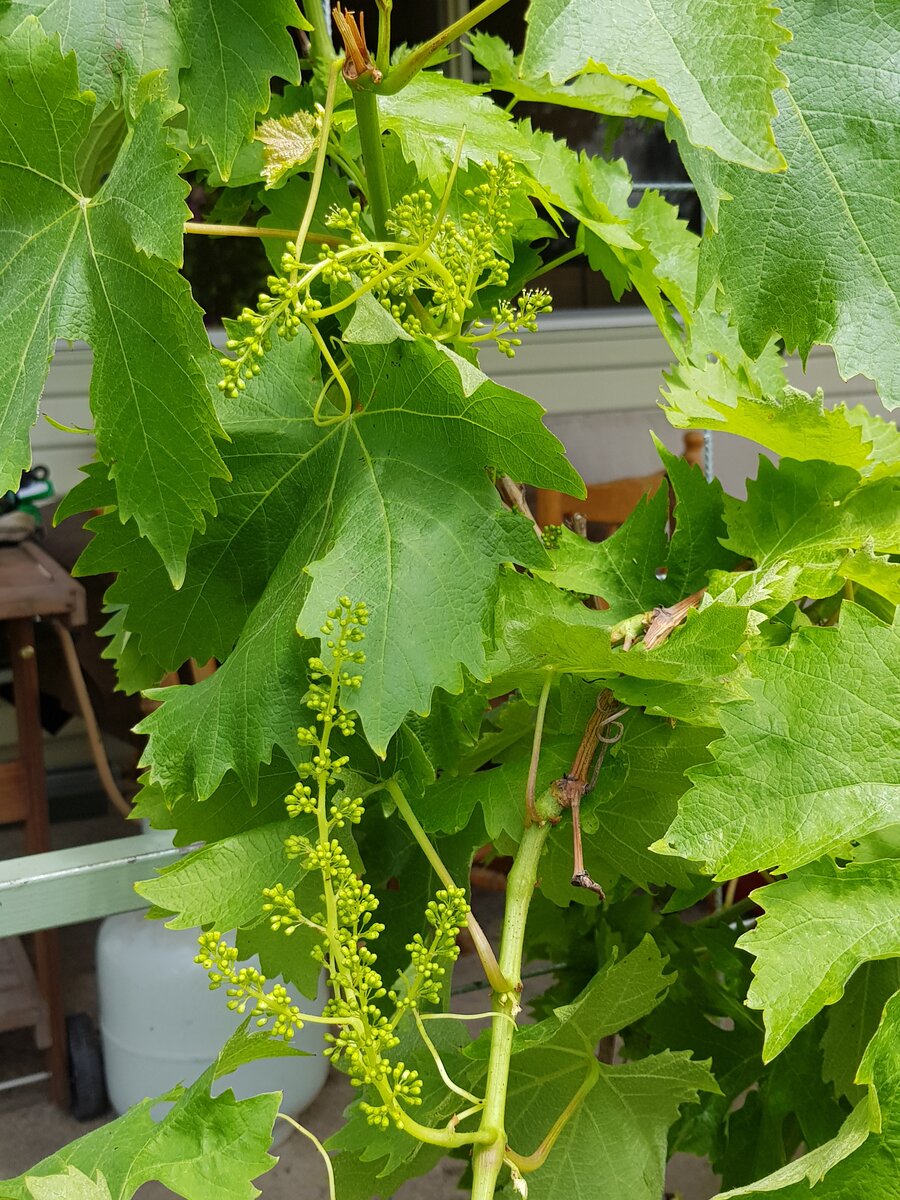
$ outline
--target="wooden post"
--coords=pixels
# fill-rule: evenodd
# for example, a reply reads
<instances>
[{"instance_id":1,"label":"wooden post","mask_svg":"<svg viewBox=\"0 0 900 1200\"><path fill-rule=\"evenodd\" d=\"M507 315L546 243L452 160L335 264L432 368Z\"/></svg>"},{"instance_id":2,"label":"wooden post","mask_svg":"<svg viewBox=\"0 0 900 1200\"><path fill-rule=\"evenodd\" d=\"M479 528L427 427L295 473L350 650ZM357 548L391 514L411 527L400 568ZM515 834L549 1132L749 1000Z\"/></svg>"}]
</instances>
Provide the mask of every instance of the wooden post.
<instances>
[{"instance_id":1,"label":"wooden post","mask_svg":"<svg viewBox=\"0 0 900 1200\"><path fill-rule=\"evenodd\" d=\"M39 690L33 620L23 617L6 620L6 626L11 656L20 766L26 804L25 825L25 848L28 855L50 850L50 829L44 765ZM35 968L41 992L47 1006L50 1040L47 1056L51 1080L51 1096L58 1105L65 1106L68 1102L68 1064L65 1017L61 986L58 932L54 929L39 932L34 935Z\"/></svg>"}]
</instances>

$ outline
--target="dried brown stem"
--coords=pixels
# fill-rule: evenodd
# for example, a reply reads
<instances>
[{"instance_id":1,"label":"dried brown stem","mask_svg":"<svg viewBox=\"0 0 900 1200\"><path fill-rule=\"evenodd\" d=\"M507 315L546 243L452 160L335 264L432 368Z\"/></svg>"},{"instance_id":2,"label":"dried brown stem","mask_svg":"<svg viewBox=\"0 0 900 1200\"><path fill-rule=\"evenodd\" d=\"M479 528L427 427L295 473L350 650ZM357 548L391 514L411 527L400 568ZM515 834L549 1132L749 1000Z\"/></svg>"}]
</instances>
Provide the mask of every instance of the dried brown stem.
<instances>
[{"instance_id":1,"label":"dried brown stem","mask_svg":"<svg viewBox=\"0 0 900 1200\"><path fill-rule=\"evenodd\" d=\"M360 13L358 22L354 11L341 9L340 5L336 5L332 11L333 20L344 42L346 57L343 69L344 78L351 84L366 76L375 84L381 83L383 76L373 60L367 45L364 24L364 13Z\"/></svg>"},{"instance_id":2,"label":"dried brown stem","mask_svg":"<svg viewBox=\"0 0 900 1200\"><path fill-rule=\"evenodd\" d=\"M580 806L583 798L595 785L607 746L619 740L624 731L620 723L618 733L611 737L604 736L603 729L615 723L626 712L626 708L615 709L615 699L610 689L604 689L598 696L595 709L587 723L570 771L550 787L560 806L571 808L573 824L573 865L572 886L594 891L601 899L606 899L602 887L592 879L584 864L582 835L580 819ZM590 768L596 757L593 773Z\"/></svg>"},{"instance_id":3,"label":"dried brown stem","mask_svg":"<svg viewBox=\"0 0 900 1200\"><path fill-rule=\"evenodd\" d=\"M678 626L685 621L690 610L697 607L706 591L705 587L671 606L658 608L653 611L652 617L644 635L643 643L647 651L664 642Z\"/></svg>"},{"instance_id":4,"label":"dried brown stem","mask_svg":"<svg viewBox=\"0 0 900 1200\"><path fill-rule=\"evenodd\" d=\"M496 480L496 486L502 498L508 507L518 512L531 522L539 539L542 539L542 531L533 514L525 497L524 489L521 485L516 483L507 475L501 475Z\"/></svg>"}]
</instances>

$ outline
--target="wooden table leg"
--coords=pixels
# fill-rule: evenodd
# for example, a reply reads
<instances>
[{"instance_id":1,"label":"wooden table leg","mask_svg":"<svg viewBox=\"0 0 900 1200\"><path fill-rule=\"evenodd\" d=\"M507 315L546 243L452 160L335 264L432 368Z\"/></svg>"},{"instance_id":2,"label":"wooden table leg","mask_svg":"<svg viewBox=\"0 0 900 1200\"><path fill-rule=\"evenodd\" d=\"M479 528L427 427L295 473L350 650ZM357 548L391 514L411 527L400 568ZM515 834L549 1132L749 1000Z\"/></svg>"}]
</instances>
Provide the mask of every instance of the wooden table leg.
<instances>
[{"instance_id":1,"label":"wooden table leg","mask_svg":"<svg viewBox=\"0 0 900 1200\"><path fill-rule=\"evenodd\" d=\"M32 619L11 619L6 622L12 667L19 754L27 803L25 826L25 853L40 853L50 849L50 829L44 765L38 676L35 652L34 625ZM51 1082L51 1096L58 1105L65 1106L68 1102L68 1064L64 1007L62 995L58 935L55 929L34 934L35 968L41 992L47 1004L51 1043L47 1053Z\"/></svg>"}]
</instances>

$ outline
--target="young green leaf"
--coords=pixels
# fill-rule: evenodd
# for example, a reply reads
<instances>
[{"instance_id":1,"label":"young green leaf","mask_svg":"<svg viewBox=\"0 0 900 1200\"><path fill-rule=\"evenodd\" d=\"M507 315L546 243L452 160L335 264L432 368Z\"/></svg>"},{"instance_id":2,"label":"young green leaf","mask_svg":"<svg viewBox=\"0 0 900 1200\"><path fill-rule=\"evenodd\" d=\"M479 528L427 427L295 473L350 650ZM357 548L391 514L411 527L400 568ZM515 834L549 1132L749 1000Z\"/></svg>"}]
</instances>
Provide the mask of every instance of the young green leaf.
<instances>
[{"instance_id":1,"label":"young green leaf","mask_svg":"<svg viewBox=\"0 0 900 1200\"><path fill-rule=\"evenodd\" d=\"M488 662L497 694L516 687L538 692L548 671L612 680L620 675L640 680L719 687L721 678L735 672L739 653L754 636L763 616L730 595L707 603L689 613L684 623L660 644L648 650L641 642L627 650L611 641L611 630L602 613L586 608L581 602L544 581L506 572L503 576L497 610L497 645Z\"/></svg>"},{"instance_id":2,"label":"young green leaf","mask_svg":"<svg viewBox=\"0 0 900 1200\"><path fill-rule=\"evenodd\" d=\"M17 1178L0 1183L4 1200L129 1200L144 1184L155 1180L186 1200L252 1200L261 1193L251 1182L272 1168L277 1160L267 1153L281 1096L276 1092L237 1102L230 1089L213 1098L209 1090L217 1079L236 1069L241 1063L259 1057L258 1039L241 1027L223 1049L218 1059L188 1089L178 1088L164 1096L143 1100L121 1117L83 1136ZM151 1113L164 1102L172 1105L158 1121ZM293 1053L286 1047L277 1052Z\"/></svg>"},{"instance_id":3,"label":"young green leaf","mask_svg":"<svg viewBox=\"0 0 900 1200\"><path fill-rule=\"evenodd\" d=\"M900 552L900 481L892 477L865 483L854 469L816 461L802 462L784 458L776 468L767 457L760 456L757 480L748 482L746 503L726 497L724 513L729 532L724 544L740 556L752 559L760 569L786 563L802 568L796 585L797 595L826 596L838 590L834 575L843 572L842 566L849 553L867 546L883 553ZM866 576L860 581L877 590L885 587L889 595L896 587L896 574L885 561L877 562L870 554L848 564L848 574Z\"/></svg>"},{"instance_id":4,"label":"young green leaf","mask_svg":"<svg viewBox=\"0 0 900 1200\"><path fill-rule=\"evenodd\" d=\"M238 930L238 948L242 959L258 955L263 972L269 976L280 976L310 996L316 995L321 967L311 956L312 949L321 939L316 931L301 925L288 941L282 934L270 931L263 909L263 890L280 884L294 891L303 912L315 912L320 905L321 878L308 874L284 853L285 838L304 831L297 822L283 819L210 844L161 871L156 878L138 883L137 890L157 908L157 915L172 915L167 924L173 928L212 927L222 932Z\"/></svg>"},{"instance_id":5,"label":"young green leaf","mask_svg":"<svg viewBox=\"0 0 900 1200\"><path fill-rule=\"evenodd\" d=\"M863 475L877 477L900 472L900 435L894 425L871 413L861 404L849 410L844 404L829 409L820 390L813 396L792 387L777 388L771 395L752 395L747 388L737 390L725 400L721 389L714 395L699 387L702 376L681 365L667 376L669 391L663 395L668 404L664 410L671 423L678 428L701 428L740 436L756 442L782 456L800 461L819 460L856 469Z\"/></svg>"},{"instance_id":6,"label":"young green leaf","mask_svg":"<svg viewBox=\"0 0 900 1200\"><path fill-rule=\"evenodd\" d=\"M896 1166L900 1145L900 993L887 1004L879 1029L868 1046L856 1080L869 1088L869 1095L857 1105L835 1138L756 1183L721 1194L714 1200L733 1200L741 1195L762 1200L798 1200L809 1197L812 1186L817 1200L854 1200L862 1195L877 1200L889 1200L896 1191L897 1173Z\"/></svg>"},{"instance_id":7,"label":"young green leaf","mask_svg":"<svg viewBox=\"0 0 900 1200\"><path fill-rule=\"evenodd\" d=\"M900 740L897 716L900 706L900 626L887 626L858 605L844 604L838 628L802 628L783 646L757 650L747 658L752 678L744 684L753 699L722 708L723 739L711 745L713 762L690 772L694 787L681 798L678 817L657 850L689 857L720 879L730 879L761 868L793 869L846 846L850 839L900 821Z\"/></svg>"},{"instance_id":8,"label":"young green leaf","mask_svg":"<svg viewBox=\"0 0 900 1200\"><path fill-rule=\"evenodd\" d=\"M489 72L491 89L509 94L518 102L545 103L580 109L605 115L628 117L646 117L664 120L668 110L662 101L640 88L603 73L585 73L569 83L554 83L547 74L532 78L523 73L521 60L501 38L477 30L469 35L467 46L474 59Z\"/></svg>"},{"instance_id":9,"label":"young green leaf","mask_svg":"<svg viewBox=\"0 0 900 1200\"><path fill-rule=\"evenodd\" d=\"M721 545L726 532L723 516L723 494L719 481L707 482L700 469L671 454L657 441L657 449L667 475L653 495L641 500L623 525L607 539L596 544L563 529L558 547L550 550L552 569L533 572L562 588L601 597L609 604L602 618L611 625L642 612L681 601L707 583L711 569L728 570L739 556ZM669 487L675 502L670 515ZM669 533L670 516L675 528Z\"/></svg>"},{"instance_id":10,"label":"young green leaf","mask_svg":"<svg viewBox=\"0 0 900 1200\"><path fill-rule=\"evenodd\" d=\"M10 84L0 115L0 186L3 192L0 245L0 331L5 349L0 370L0 489L17 488L20 470L30 462L28 438L56 337L85 338L94 350L91 402L99 453L112 467L121 519L134 518L139 532L153 543L176 587L182 582L187 544L215 508L210 481L228 476L215 442L220 435L204 371L209 345L187 282L178 273L187 186L178 174L183 157L168 147L164 123L171 109L163 97L146 92L137 118L104 184L93 198L82 196L75 161L88 132L94 105L90 95L79 91L74 56L65 57L31 17L8 38L0 40L0 73Z\"/></svg>"},{"instance_id":11,"label":"young green leaf","mask_svg":"<svg viewBox=\"0 0 900 1200\"><path fill-rule=\"evenodd\" d=\"M464 168L468 163L496 162L500 151L513 155L517 162L527 162L535 156L509 115L484 95L486 88L448 77L437 71L424 71L414 77L398 94L379 97L379 112L382 128L395 134L399 140L404 158L415 165L420 176L431 183L439 193L455 159L463 132L460 163Z\"/></svg>"},{"instance_id":12,"label":"young green leaf","mask_svg":"<svg viewBox=\"0 0 900 1200\"><path fill-rule=\"evenodd\" d=\"M670 0L559 0L532 0L527 18L529 25L522 65L528 75L548 74L553 83L562 83L589 70L600 70L626 83L638 85L663 101L684 123L693 144L709 148L722 157L761 171L780 170L785 161L775 144L771 124L776 111L772 92L785 83L785 76L775 65L775 57L790 34L775 22L777 10L765 0L755 0L739 6L722 5L713 0L697 0L687 7Z\"/></svg>"},{"instance_id":13,"label":"young green leaf","mask_svg":"<svg viewBox=\"0 0 900 1200\"><path fill-rule=\"evenodd\" d=\"M299 62L288 28L299 25L297 6L290 0L171 0L175 19L189 56L189 65L180 78L180 97L186 109L188 136L192 145L202 143L208 146L222 180L228 180L238 150L252 135L256 115L270 107L270 80L275 75L294 84L299 82Z\"/></svg>"},{"instance_id":14,"label":"young green leaf","mask_svg":"<svg viewBox=\"0 0 900 1200\"><path fill-rule=\"evenodd\" d=\"M826 859L791 874L789 878L754 893L766 913L752 929L737 944L755 956L754 977L746 1003L763 1011L766 1026L765 1059L772 1059L822 1007L839 1001L853 972L866 961L900 956L900 860L887 860L838 866Z\"/></svg>"}]
</instances>

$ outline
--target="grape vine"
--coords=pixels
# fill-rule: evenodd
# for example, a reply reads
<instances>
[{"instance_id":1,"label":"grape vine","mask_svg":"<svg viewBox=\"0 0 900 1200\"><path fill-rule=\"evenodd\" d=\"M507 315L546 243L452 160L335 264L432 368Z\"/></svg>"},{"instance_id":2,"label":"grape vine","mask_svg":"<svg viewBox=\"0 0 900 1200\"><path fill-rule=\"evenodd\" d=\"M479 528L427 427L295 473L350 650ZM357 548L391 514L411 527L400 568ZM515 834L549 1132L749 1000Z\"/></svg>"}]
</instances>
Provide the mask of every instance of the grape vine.
<instances>
[{"instance_id":1,"label":"grape vine","mask_svg":"<svg viewBox=\"0 0 900 1200\"><path fill-rule=\"evenodd\" d=\"M693 0L688 18L677 0L487 0L413 47L399 5L377 0L377 33L358 12L284 0L213 7L198 0L109 0L102 21L85 21L76 3L0 2L0 380L0 489L16 487L55 340L85 339L95 355L90 397L97 454L59 514L91 513L79 573L112 573L104 636L122 688L151 696L136 813L194 850L137 888L157 916L199 931L197 964L240 1024L219 1057L157 1123L150 1100L1 1185L8 1200L67 1196L125 1200L153 1179L190 1200L246 1200L275 1161L267 1152L278 1116L314 1143L333 1200L384 1200L450 1156L471 1198L660 1200L674 1153L705 1158L725 1196L888 1200L896 1195L900 1118L900 842L900 433L874 403L849 405L787 385L788 355L832 345L840 373L873 379L886 409L897 403L900 276L890 237L898 17L870 6ZM529 503L533 487L583 499L586 488L532 400L489 377L531 335L540 353L560 266L599 272L615 299L633 291L671 351L660 404L671 425L753 443L767 453L738 496L655 440L656 474L629 517L600 543L579 519L541 528ZM318 1026L350 1096L344 1124L323 1143L270 1095L239 1101L214 1085L248 1060L279 1057L302 1071L293 1042L304 1025ZM635 121L674 143L706 214L702 238L660 191L633 179L623 159L575 150L547 130L576 109L606 146ZM258 239L270 264L256 296L211 340L183 269L184 238ZM191 659L217 668L196 685L159 688L159 681ZM479 25L524 18L521 54ZM486 993L476 1035L456 999L462 989ZM462 40L479 84L443 70ZM496 918L472 880L505 894ZM325 981L325 1009L306 1003Z\"/></svg>"}]
</instances>

